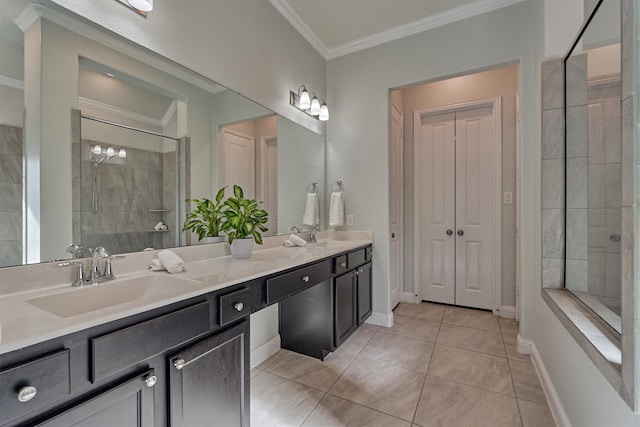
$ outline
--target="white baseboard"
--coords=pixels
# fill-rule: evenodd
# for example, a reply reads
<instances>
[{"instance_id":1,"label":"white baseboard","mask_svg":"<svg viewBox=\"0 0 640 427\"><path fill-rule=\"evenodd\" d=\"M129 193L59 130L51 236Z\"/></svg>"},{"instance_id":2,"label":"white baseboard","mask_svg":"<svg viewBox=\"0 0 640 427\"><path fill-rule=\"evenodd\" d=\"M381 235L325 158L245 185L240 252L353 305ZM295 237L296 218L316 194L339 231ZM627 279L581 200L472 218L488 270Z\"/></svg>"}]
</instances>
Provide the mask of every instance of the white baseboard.
<instances>
[{"instance_id":1,"label":"white baseboard","mask_svg":"<svg viewBox=\"0 0 640 427\"><path fill-rule=\"evenodd\" d=\"M420 301L419 297L413 293L409 292L403 292L401 295L401 302L414 303L419 303Z\"/></svg>"},{"instance_id":2,"label":"white baseboard","mask_svg":"<svg viewBox=\"0 0 640 427\"><path fill-rule=\"evenodd\" d=\"M265 343L261 345L255 349L250 353L250 368L252 369L259 365L265 361L274 354L280 350L281 346L281 339L279 334L274 337Z\"/></svg>"},{"instance_id":3,"label":"white baseboard","mask_svg":"<svg viewBox=\"0 0 640 427\"><path fill-rule=\"evenodd\" d=\"M366 321L365 323L367 323L379 326L388 327L393 327L393 312L387 313L378 313L374 312Z\"/></svg>"},{"instance_id":4,"label":"white baseboard","mask_svg":"<svg viewBox=\"0 0 640 427\"><path fill-rule=\"evenodd\" d=\"M524 339L518 332L517 339L517 352L524 355L531 355L532 351L533 341L526 339Z\"/></svg>"},{"instance_id":5,"label":"white baseboard","mask_svg":"<svg viewBox=\"0 0 640 427\"><path fill-rule=\"evenodd\" d=\"M501 317L505 318L514 319L516 318L516 310L515 306L501 306L498 312L498 316Z\"/></svg>"},{"instance_id":6,"label":"white baseboard","mask_svg":"<svg viewBox=\"0 0 640 427\"><path fill-rule=\"evenodd\" d=\"M520 345L522 340L524 346L527 346L532 358L533 365L537 373L548 402L553 417L558 427L571 427L571 423L554 386L546 369L539 353L535 345L532 341L523 339L518 334L518 350L520 353Z\"/></svg>"}]
</instances>

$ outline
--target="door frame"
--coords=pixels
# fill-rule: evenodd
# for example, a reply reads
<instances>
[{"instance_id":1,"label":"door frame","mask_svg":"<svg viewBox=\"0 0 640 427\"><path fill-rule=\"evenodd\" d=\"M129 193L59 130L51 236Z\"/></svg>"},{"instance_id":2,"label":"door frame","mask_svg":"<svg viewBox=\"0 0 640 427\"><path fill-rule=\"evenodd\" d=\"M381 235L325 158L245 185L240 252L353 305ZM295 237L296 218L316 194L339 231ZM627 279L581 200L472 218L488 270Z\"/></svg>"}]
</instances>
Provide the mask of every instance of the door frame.
<instances>
[{"instance_id":1,"label":"door frame","mask_svg":"<svg viewBox=\"0 0 640 427\"><path fill-rule=\"evenodd\" d=\"M266 181L268 167L267 151L268 153L268 144L275 140L277 148L278 139L278 135L268 135L260 137L260 191L259 200L266 201L267 188ZM256 194L257 197L257 191Z\"/></svg>"},{"instance_id":2,"label":"door frame","mask_svg":"<svg viewBox=\"0 0 640 427\"><path fill-rule=\"evenodd\" d=\"M493 191L494 207L493 226L494 234L493 245L495 278L493 286L493 313L499 315L501 307L502 282L501 258L502 192L502 125L501 121L502 111L501 105L502 97L497 97L416 110L414 112L414 172L413 176L414 184L414 234L418 237L421 233L422 225L419 219L421 210L419 201L422 188L422 175L419 164L422 154L422 146L417 142L421 140L421 126L418 125L425 116L454 112L482 107L492 107L494 122L494 160L495 164L494 173L494 187ZM418 300L422 302L422 279L420 259L421 252L421 239L414 237L414 294L418 296Z\"/></svg>"},{"instance_id":3,"label":"door frame","mask_svg":"<svg viewBox=\"0 0 640 427\"><path fill-rule=\"evenodd\" d=\"M391 144L392 137L391 133L392 129L391 122L394 109L400 117L401 134L399 143L400 143L399 173L401 178L399 183L400 189L399 194L400 202L398 207L401 233L398 240L400 247L399 264L397 267L399 270L399 277L400 297L399 302L405 302L404 281L404 192L404 111L390 98L389 123L389 144ZM389 170L392 172L391 156L389 156ZM391 295L392 289L389 285L389 300L391 303ZM393 190L391 187L391 177L389 180L389 191ZM415 302L415 298L413 295L409 302ZM391 254L391 239L389 242L389 249ZM391 312L394 307L389 307ZM389 225L391 229L391 220ZM391 145L388 147L391 149ZM391 266L391 258L390 263Z\"/></svg>"}]
</instances>

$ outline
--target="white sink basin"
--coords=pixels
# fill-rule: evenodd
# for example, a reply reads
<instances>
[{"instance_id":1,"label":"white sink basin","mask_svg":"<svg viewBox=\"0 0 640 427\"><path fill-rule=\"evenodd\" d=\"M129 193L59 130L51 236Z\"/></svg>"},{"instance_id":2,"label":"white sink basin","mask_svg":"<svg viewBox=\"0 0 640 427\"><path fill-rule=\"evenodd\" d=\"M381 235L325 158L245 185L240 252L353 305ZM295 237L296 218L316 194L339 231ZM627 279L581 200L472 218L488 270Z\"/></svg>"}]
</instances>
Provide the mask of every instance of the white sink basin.
<instances>
[{"instance_id":1,"label":"white sink basin","mask_svg":"<svg viewBox=\"0 0 640 427\"><path fill-rule=\"evenodd\" d=\"M179 295L191 288L201 284L197 281L158 274L135 278L105 282L95 285L90 285L80 288L69 288L63 291L52 294L26 300L26 302L40 309L60 317L67 318L128 303L147 303Z\"/></svg>"}]
</instances>

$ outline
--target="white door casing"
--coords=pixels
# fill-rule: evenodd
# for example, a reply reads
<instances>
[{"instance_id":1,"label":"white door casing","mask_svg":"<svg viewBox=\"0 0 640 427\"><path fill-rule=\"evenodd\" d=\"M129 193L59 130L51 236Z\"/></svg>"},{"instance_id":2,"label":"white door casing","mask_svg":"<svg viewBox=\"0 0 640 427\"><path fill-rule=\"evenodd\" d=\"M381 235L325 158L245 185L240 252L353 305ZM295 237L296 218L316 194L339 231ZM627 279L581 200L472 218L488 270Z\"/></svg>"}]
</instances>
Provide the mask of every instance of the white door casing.
<instances>
[{"instance_id":1,"label":"white door casing","mask_svg":"<svg viewBox=\"0 0 640 427\"><path fill-rule=\"evenodd\" d=\"M415 229L419 236L415 240L415 264L416 290L424 300L495 310L499 308L500 282L501 169L500 120L500 98L491 99L415 112Z\"/></svg>"},{"instance_id":2,"label":"white door casing","mask_svg":"<svg viewBox=\"0 0 640 427\"><path fill-rule=\"evenodd\" d=\"M250 198L255 198L255 138L243 134L233 130L223 128L221 131L222 141L221 147L222 151L219 164L220 175L222 178L223 185L228 186L227 195L232 194L229 192L232 185L238 185L242 187L245 197Z\"/></svg>"},{"instance_id":3,"label":"white door casing","mask_svg":"<svg viewBox=\"0 0 640 427\"><path fill-rule=\"evenodd\" d=\"M267 225L268 231L268 235L276 235L278 230L277 215L278 200L277 161L277 136L271 136L262 138L262 177L261 181L262 185L261 193L260 197L264 204L263 207L269 214Z\"/></svg>"},{"instance_id":4,"label":"white door casing","mask_svg":"<svg viewBox=\"0 0 640 427\"><path fill-rule=\"evenodd\" d=\"M390 106L390 176L389 195L390 203L389 207L390 231L390 312L401 300L403 284L402 274L403 264L403 153L403 112L391 101Z\"/></svg>"}]
</instances>

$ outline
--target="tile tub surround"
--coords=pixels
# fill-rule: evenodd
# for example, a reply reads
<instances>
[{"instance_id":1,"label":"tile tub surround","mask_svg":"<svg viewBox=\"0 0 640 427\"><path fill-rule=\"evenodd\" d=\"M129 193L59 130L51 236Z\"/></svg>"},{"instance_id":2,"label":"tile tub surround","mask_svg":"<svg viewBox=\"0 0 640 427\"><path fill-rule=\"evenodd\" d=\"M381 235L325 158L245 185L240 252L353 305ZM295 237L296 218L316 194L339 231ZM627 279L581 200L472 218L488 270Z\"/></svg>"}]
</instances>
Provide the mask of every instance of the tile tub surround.
<instances>
[{"instance_id":1,"label":"tile tub surround","mask_svg":"<svg viewBox=\"0 0 640 427\"><path fill-rule=\"evenodd\" d=\"M22 128L4 125L0 125L0 267L22 264L22 195L23 187L22 183L23 169L22 159L23 155L23 132Z\"/></svg>"},{"instance_id":2,"label":"tile tub surround","mask_svg":"<svg viewBox=\"0 0 640 427\"><path fill-rule=\"evenodd\" d=\"M531 360L510 350L518 323L510 319L498 319L488 312L428 303L413 304L401 303L394 311L394 318L411 318L415 323L436 324L436 334L422 339L407 337L405 331L365 324L359 329L333 354L324 362L282 349L251 372L251 426L405 426L427 427L434 426L522 426L541 427L556 426ZM492 337L489 344L479 340L469 342L463 338L475 333ZM497 347L501 348L501 356L494 356ZM475 361L470 365L465 363L469 357ZM489 323L487 315L497 320ZM476 364L476 360L492 362ZM274 399L274 389L279 391Z\"/></svg>"},{"instance_id":3,"label":"tile tub surround","mask_svg":"<svg viewBox=\"0 0 640 427\"><path fill-rule=\"evenodd\" d=\"M152 302L122 304L114 307L67 318L56 317L29 304L24 300L69 289L75 269L58 267L51 263L0 269L0 354L70 333L139 313L240 283L312 262L346 251L371 244L373 235L369 232L318 232L319 244L303 247L286 248L282 246L287 235L264 238L265 245L257 246L250 260L235 260L231 258L228 243L191 246L173 249L185 262L185 271L174 276L191 279L200 282L196 288L191 287L183 294ZM122 280L168 274L164 272L152 272L148 270L149 261L157 256L157 251L126 254L124 259L114 261L113 268L117 277ZM97 286L109 286L109 281Z\"/></svg>"}]
</instances>

